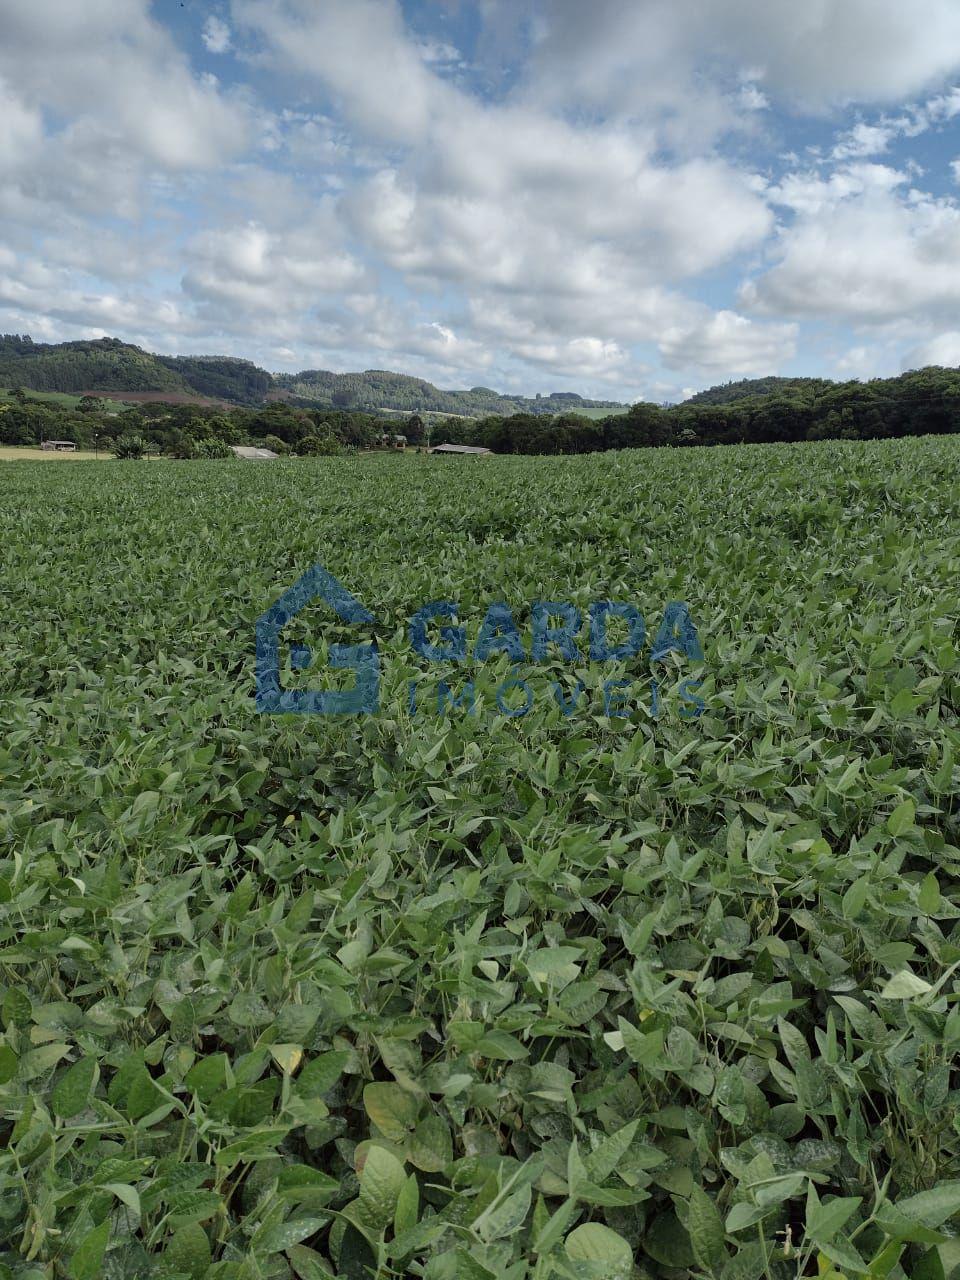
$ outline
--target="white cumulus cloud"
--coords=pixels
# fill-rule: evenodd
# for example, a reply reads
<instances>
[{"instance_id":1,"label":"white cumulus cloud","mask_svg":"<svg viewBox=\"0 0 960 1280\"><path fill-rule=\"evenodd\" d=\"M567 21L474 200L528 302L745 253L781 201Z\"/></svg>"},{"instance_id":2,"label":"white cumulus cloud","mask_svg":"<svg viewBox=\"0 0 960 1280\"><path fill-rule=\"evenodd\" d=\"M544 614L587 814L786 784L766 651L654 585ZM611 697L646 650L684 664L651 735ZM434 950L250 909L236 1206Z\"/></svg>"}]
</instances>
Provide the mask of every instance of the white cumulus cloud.
<instances>
[{"instance_id":1,"label":"white cumulus cloud","mask_svg":"<svg viewBox=\"0 0 960 1280\"><path fill-rule=\"evenodd\" d=\"M231 46L231 29L225 21L215 15L210 15L205 22L202 34L203 43L212 54L225 54Z\"/></svg>"}]
</instances>

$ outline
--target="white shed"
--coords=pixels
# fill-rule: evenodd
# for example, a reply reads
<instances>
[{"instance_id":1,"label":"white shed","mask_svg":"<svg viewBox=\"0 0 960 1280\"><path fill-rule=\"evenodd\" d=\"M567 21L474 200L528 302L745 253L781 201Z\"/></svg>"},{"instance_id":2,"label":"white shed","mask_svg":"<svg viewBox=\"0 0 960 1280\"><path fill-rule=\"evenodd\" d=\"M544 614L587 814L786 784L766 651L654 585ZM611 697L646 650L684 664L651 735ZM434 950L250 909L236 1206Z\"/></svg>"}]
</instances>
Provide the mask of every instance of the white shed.
<instances>
[{"instance_id":1,"label":"white shed","mask_svg":"<svg viewBox=\"0 0 960 1280\"><path fill-rule=\"evenodd\" d=\"M231 449L235 457L252 460L265 460L276 459L279 455L275 452L269 449L261 447L232 445Z\"/></svg>"}]
</instances>

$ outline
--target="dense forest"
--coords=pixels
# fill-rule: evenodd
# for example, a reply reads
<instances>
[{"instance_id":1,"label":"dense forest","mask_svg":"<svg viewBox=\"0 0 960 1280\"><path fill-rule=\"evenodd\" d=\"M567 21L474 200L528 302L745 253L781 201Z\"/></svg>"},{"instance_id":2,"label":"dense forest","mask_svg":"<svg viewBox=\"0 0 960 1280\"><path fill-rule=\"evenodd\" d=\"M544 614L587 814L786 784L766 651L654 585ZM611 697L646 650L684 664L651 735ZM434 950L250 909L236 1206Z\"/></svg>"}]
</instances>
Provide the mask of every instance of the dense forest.
<instances>
[{"instance_id":1,"label":"dense forest","mask_svg":"<svg viewBox=\"0 0 960 1280\"><path fill-rule=\"evenodd\" d=\"M201 395L252 404L262 403L268 392L272 389L274 380L269 373L247 360L220 356L178 357L155 356L156 360L164 367L180 375L185 385Z\"/></svg>"},{"instance_id":2,"label":"dense forest","mask_svg":"<svg viewBox=\"0 0 960 1280\"><path fill-rule=\"evenodd\" d=\"M764 378L746 379L724 383L697 393L683 403L700 405L730 403L741 399L763 397L779 394L788 395L795 391L802 393L825 391L836 384L826 379L798 377L793 378L770 376Z\"/></svg>"},{"instance_id":3,"label":"dense forest","mask_svg":"<svg viewBox=\"0 0 960 1280\"><path fill-rule=\"evenodd\" d=\"M774 394L735 398L719 403L689 401L670 407L640 402L626 412L591 420L571 412L551 416L523 413L469 419L450 417L433 420L415 414L393 421L349 408L304 406L280 402L254 407L221 408L190 404L148 403L110 411L102 400L88 396L73 409L53 404L17 388L6 392L0 405L0 443L29 445L47 438L72 439L82 446L96 440L106 449L116 440L139 441L149 450L180 456L222 456L231 444L264 442L278 452L325 453L346 449L392 446L397 432L413 447L446 442L483 446L495 452L536 455L582 453L625 448L799 441L831 438L870 439L960 432L960 370L931 367L891 379L836 384L813 379L792 382Z\"/></svg>"},{"instance_id":4,"label":"dense forest","mask_svg":"<svg viewBox=\"0 0 960 1280\"><path fill-rule=\"evenodd\" d=\"M32 390L72 393L113 390L190 392L190 388L178 372L163 365L158 358L136 347L111 338L55 344L35 343L28 336L0 335L0 385L17 386Z\"/></svg>"}]
</instances>

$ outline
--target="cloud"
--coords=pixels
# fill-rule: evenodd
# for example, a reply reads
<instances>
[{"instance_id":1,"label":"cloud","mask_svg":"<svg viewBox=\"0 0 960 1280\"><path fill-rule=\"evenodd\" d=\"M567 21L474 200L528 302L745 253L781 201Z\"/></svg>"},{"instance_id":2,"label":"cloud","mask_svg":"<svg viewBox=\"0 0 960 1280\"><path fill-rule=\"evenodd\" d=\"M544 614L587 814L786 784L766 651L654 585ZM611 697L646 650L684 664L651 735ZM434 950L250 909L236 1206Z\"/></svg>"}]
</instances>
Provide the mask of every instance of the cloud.
<instances>
[{"instance_id":1,"label":"cloud","mask_svg":"<svg viewBox=\"0 0 960 1280\"><path fill-rule=\"evenodd\" d=\"M280 316L301 318L329 298L362 286L365 274L362 266L350 253L331 243L329 220L321 218L311 227L302 227L286 233L273 232L258 223L200 232L188 246L190 265L183 279L183 290L211 317L229 310L237 321L238 313L250 322Z\"/></svg>"},{"instance_id":2,"label":"cloud","mask_svg":"<svg viewBox=\"0 0 960 1280\"><path fill-rule=\"evenodd\" d=\"M24 318L23 331L40 331L54 320L86 330L96 330L96 337L120 331L130 335L167 330L190 329L190 320L176 299L151 297L143 291L125 294L77 288L69 269L51 266L34 258L26 258L0 246L0 304L10 312Z\"/></svg>"},{"instance_id":3,"label":"cloud","mask_svg":"<svg viewBox=\"0 0 960 1280\"><path fill-rule=\"evenodd\" d=\"M896 133L895 127L887 125L870 125L858 122L834 147L831 154L834 161L841 161L872 156L886 151Z\"/></svg>"},{"instance_id":4,"label":"cloud","mask_svg":"<svg viewBox=\"0 0 960 1280\"><path fill-rule=\"evenodd\" d=\"M58 138L85 146L104 166L153 165L172 170L211 169L245 148L249 122L242 105L227 98L212 79L195 75L165 29L151 17L145 0L86 0L81 7L68 0L0 0L0 73L29 109L43 109L67 122L63 128L51 130L54 147Z\"/></svg>"},{"instance_id":5,"label":"cloud","mask_svg":"<svg viewBox=\"0 0 960 1280\"><path fill-rule=\"evenodd\" d=\"M455 66L462 65L463 60L460 51L453 45L447 42L432 40L424 40L417 43L417 49L424 62L441 66Z\"/></svg>"},{"instance_id":6,"label":"cloud","mask_svg":"<svg viewBox=\"0 0 960 1280\"><path fill-rule=\"evenodd\" d=\"M952 199L932 197L908 187L906 175L882 165L860 165L834 175L828 182L811 175L790 175L771 196L798 211L794 222L780 230L772 255L774 265L742 287L740 300L747 308L760 313L817 316L877 325L903 318L937 323L953 315L960 304L960 206Z\"/></svg>"},{"instance_id":7,"label":"cloud","mask_svg":"<svg viewBox=\"0 0 960 1280\"><path fill-rule=\"evenodd\" d=\"M209 52L217 55L226 53L231 48L231 30L228 24L221 19L214 15L209 15L205 23L202 34L203 42Z\"/></svg>"},{"instance_id":8,"label":"cloud","mask_svg":"<svg viewBox=\"0 0 960 1280\"><path fill-rule=\"evenodd\" d=\"M0 76L0 177L9 180L18 169L35 154L42 142L43 132L42 116L39 110L30 107L15 95L11 87Z\"/></svg>"},{"instance_id":9,"label":"cloud","mask_svg":"<svg viewBox=\"0 0 960 1280\"><path fill-rule=\"evenodd\" d=\"M496 118L459 119L440 128L429 156L398 168L382 169L348 196L344 207L353 227L395 268L427 278L468 281L509 290L524 289L585 293L626 275L651 281L692 276L758 244L772 227L771 212L742 175L720 161L704 160L671 167L658 167L625 138L602 134L576 135L524 113L497 112ZM477 168L467 174L467 156Z\"/></svg>"},{"instance_id":10,"label":"cloud","mask_svg":"<svg viewBox=\"0 0 960 1280\"><path fill-rule=\"evenodd\" d=\"M593 381L610 381L621 382L634 380L641 371L628 352L617 342L596 337L560 338L553 340L545 333L511 343L511 354L516 358L563 376L589 379Z\"/></svg>"},{"instance_id":11,"label":"cloud","mask_svg":"<svg viewBox=\"0 0 960 1280\"><path fill-rule=\"evenodd\" d=\"M889 192L908 181L906 174L889 166L872 163L849 164L824 177L817 171L791 171L784 175L778 183L769 187L766 192L768 199L774 204L783 206L798 214L813 216L835 208L844 202L859 199L867 199L873 194Z\"/></svg>"},{"instance_id":12,"label":"cloud","mask_svg":"<svg viewBox=\"0 0 960 1280\"><path fill-rule=\"evenodd\" d=\"M334 93L352 130L394 146L391 162L353 184L342 199L342 214L354 237L416 289L470 291L470 326L510 358L605 378L631 365L622 344L639 331L648 340L673 319L679 299L658 286L691 278L759 245L772 228L773 218L756 179L715 155L664 161L649 128L621 123L574 125L531 101L484 102L435 75L404 31L396 5L329 1L320 11L297 0L269 5L262 0L236 0L232 13L268 45L269 55ZM366 59L384 75L346 75L343 41L362 42ZM644 293L659 304L639 328L637 297ZM517 304L520 296L534 300L529 308ZM481 317L501 316L496 328Z\"/></svg>"},{"instance_id":13,"label":"cloud","mask_svg":"<svg viewBox=\"0 0 960 1280\"><path fill-rule=\"evenodd\" d=\"M833 355L832 367L837 376L845 380L866 379L876 376L885 369L888 362L887 354L882 347L876 344L862 344L848 348L841 354Z\"/></svg>"},{"instance_id":14,"label":"cloud","mask_svg":"<svg viewBox=\"0 0 960 1280\"><path fill-rule=\"evenodd\" d=\"M770 107L770 99L752 83L747 83L742 86L739 92L739 103L744 110L752 112L766 110Z\"/></svg>"},{"instance_id":15,"label":"cloud","mask_svg":"<svg viewBox=\"0 0 960 1280\"><path fill-rule=\"evenodd\" d=\"M960 89L952 88L949 92L938 95L921 104L909 104L905 112L893 117L885 115L874 125L860 120L853 128L842 134L832 151L830 159L839 162L868 157L886 152L893 141L899 138L913 138L949 122L960 113Z\"/></svg>"},{"instance_id":16,"label":"cloud","mask_svg":"<svg viewBox=\"0 0 960 1280\"><path fill-rule=\"evenodd\" d=\"M923 164L936 170L936 135L960 115L960 9L953 0L810 0L801 7L782 0L592 0L482 0L461 21L389 0L229 0L206 9L199 41L191 17L142 0L0 0L0 308L3 324L43 334L112 331L167 349L218 349L291 363L402 367L461 386L477 379L523 389L544 376L577 390L664 398L700 380L788 369L809 321L831 327L832 368L898 361L952 348L960 285L960 202L931 190L904 144L925 133Z\"/></svg>"},{"instance_id":17,"label":"cloud","mask_svg":"<svg viewBox=\"0 0 960 1280\"><path fill-rule=\"evenodd\" d=\"M660 344L667 367L677 369L695 368L709 374L726 374L732 377L766 374L777 371L792 357L795 351L798 328L795 324L764 326L731 311L720 311L691 324L674 326L663 333Z\"/></svg>"},{"instance_id":18,"label":"cloud","mask_svg":"<svg viewBox=\"0 0 960 1280\"><path fill-rule=\"evenodd\" d=\"M386 142L416 142L428 129L432 112L446 104L456 106L455 90L429 70L415 43L407 35L399 5L383 0L327 0L320 6L309 0L233 0L232 11L235 22L256 32L267 44L266 56L276 66L310 80L322 82L363 132Z\"/></svg>"},{"instance_id":19,"label":"cloud","mask_svg":"<svg viewBox=\"0 0 960 1280\"><path fill-rule=\"evenodd\" d=\"M660 109L693 114L713 98L706 72L736 75L747 69L763 75L764 92L772 99L798 110L823 111L842 103L893 103L937 85L960 65L960 10L953 0L920 0L910 7L898 0L808 0L803 5L781 0L727 0L720 6L699 0L595 0L588 6L577 0L557 0L540 10L539 34L532 57L536 95L546 101L577 100L624 112ZM490 0L495 10L513 0Z\"/></svg>"},{"instance_id":20,"label":"cloud","mask_svg":"<svg viewBox=\"0 0 960 1280\"><path fill-rule=\"evenodd\" d=\"M919 368L932 365L951 367L960 367L960 331L950 330L937 335L909 352L903 362L903 370Z\"/></svg>"}]
</instances>

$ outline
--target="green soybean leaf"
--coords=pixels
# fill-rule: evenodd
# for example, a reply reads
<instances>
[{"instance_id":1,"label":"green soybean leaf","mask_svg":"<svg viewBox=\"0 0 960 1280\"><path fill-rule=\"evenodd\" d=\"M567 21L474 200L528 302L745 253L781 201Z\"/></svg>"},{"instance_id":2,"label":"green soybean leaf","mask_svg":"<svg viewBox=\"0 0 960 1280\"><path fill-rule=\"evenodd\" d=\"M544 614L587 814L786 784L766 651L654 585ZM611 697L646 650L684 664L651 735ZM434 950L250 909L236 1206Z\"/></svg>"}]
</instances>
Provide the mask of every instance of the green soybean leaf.
<instances>
[{"instance_id":1,"label":"green soybean leaf","mask_svg":"<svg viewBox=\"0 0 960 1280\"><path fill-rule=\"evenodd\" d=\"M806 1230L810 1237L820 1245L830 1242L846 1223L862 1202L862 1197L839 1197L825 1203L819 1204L807 1215Z\"/></svg>"},{"instance_id":2,"label":"green soybean leaf","mask_svg":"<svg viewBox=\"0 0 960 1280\"><path fill-rule=\"evenodd\" d=\"M202 1280L210 1264L211 1252L209 1241L206 1232L197 1223L180 1228L171 1238L164 1252L164 1259L173 1269L183 1272L194 1280Z\"/></svg>"},{"instance_id":3,"label":"green soybean leaf","mask_svg":"<svg viewBox=\"0 0 960 1280\"><path fill-rule=\"evenodd\" d=\"M700 1187L695 1187L688 1201L687 1227L694 1256L698 1264L704 1269L712 1272L717 1270L725 1258L725 1236L722 1219L712 1199Z\"/></svg>"},{"instance_id":4,"label":"green soybean leaf","mask_svg":"<svg viewBox=\"0 0 960 1280\"><path fill-rule=\"evenodd\" d=\"M397 1201L394 1216L394 1236L399 1236L413 1228L417 1222L419 1209L419 1187L415 1175L409 1175L406 1179Z\"/></svg>"},{"instance_id":5,"label":"green soybean leaf","mask_svg":"<svg viewBox=\"0 0 960 1280\"><path fill-rule=\"evenodd\" d=\"M592 1222L583 1224L572 1231L566 1238L564 1246L568 1258L575 1262L587 1262L601 1264L603 1269L593 1272L606 1280L629 1280L633 1269L633 1253L627 1241L616 1232L602 1224Z\"/></svg>"},{"instance_id":6,"label":"green soybean leaf","mask_svg":"<svg viewBox=\"0 0 960 1280\"><path fill-rule=\"evenodd\" d=\"M891 977L880 991L881 999L911 999L924 994L932 990L932 985L907 970L903 970Z\"/></svg>"},{"instance_id":7,"label":"green soybean leaf","mask_svg":"<svg viewBox=\"0 0 960 1280\"><path fill-rule=\"evenodd\" d=\"M50 1105L54 1114L65 1119L69 1119L83 1111L87 1105L89 1097L99 1076L99 1067L95 1058L85 1057L80 1059L69 1068L60 1079L51 1094Z\"/></svg>"},{"instance_id":8,"label":"green soybean leaf","mask_svg":"<svg viewBox=\"0 0 960 1280\"><path fill-rule=\"evenodd\" d=\"M251 1245L254 1252L260 1256L266 1256L285 1251L315 1235L327 1224L328 1218L304 1217L271 1226L254 1236Z\"/></svg>"},{"instance_id":9,"label":"green soybean leaf","mask_svg":"<svg viewBox=\"0 0 960 1280\"><path fill-rule=\"evenodd\" d=\"M941 900L940 887L935 873L930 871L922 882L918 895L918 905L921 911L928 915L933 914L940 910Z\"/></svg>"},{"instance_id":10,"label":"green soybean leaf","mask_svg":"<svg viewBox=\"0 0 960 1280\"><path fill-rule=\"evenodd\" d=\"M887 820L887 831L896 838L913 827L915 816L915 804L913 800L908 798L896 807Z\"/></svg>"},{"instance_id":11,"label":"green soybean leaf","mask_svg":"<svg viewBox=\"0 0 960 1280\"><path fill-rule=\"evenodd\" d=\"M921 1223L928 1228L938 1228L945 1222L960 1212L960 1180L944 1181L931 1189L896 1201L894 1207L897 1213Z\"/></svg>"},{"instance_id":12,"label":"green soybean leaf","mask_svg":"<svg viewBox=\"0 0 960 1280\"><path fill-rule=\"evenodd\" d=\"M96 1280L101 1274L101 1269L110 1234L109 1220L105 1220L85 1235L70 1260L70 1272L72 1280Z\"/></svg>"},{"instance_id":13,"label":"green soybean leaf","mask_svg":"<svg viewBox=\"0 0 960 1280\"><path fill-rule=\"evenodd\" d=\"M16 1076L18 1070L19 1062L16 1054L8 1044L0 1045L0 1085L6 1084Z\"/></svg>"},{"instance_id":14,"label":"green soybean leaf","mask_svg":"<svg viewBox=\"0 0 960 1280\"><path fill-rule=\"evenodd\" d=\"M474 1229L486 1242L509 1236L516 1232L525 1221L531 1205L532 1191L530 1185L524 1185L487 1211L474 1224Z\"/></svg>"},{"instance_id":15,"label":"green soybean leaf","mask_svg":"<svg viewBox=\"0 0 960 1280\"><path fill-rule=\"evenodd\" d=\"M393 1220L400 1197L407 1181L402 1164L394 1155L382 1148L374 1145L368 1149L360 1179L359 1199L367 1221L371 1223L377 1231L381 1231Z\"/></svg>"}]
</instances>

